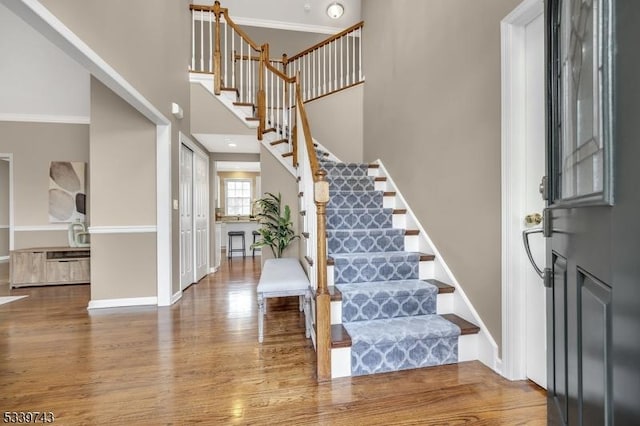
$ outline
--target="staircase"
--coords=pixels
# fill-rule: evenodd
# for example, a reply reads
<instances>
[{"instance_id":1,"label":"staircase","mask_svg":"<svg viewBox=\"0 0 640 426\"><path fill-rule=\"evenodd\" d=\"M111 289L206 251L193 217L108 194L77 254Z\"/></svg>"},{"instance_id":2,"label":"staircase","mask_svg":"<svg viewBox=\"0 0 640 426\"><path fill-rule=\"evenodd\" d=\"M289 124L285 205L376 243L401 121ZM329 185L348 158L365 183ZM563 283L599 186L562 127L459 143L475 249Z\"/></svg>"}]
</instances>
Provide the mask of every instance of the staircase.
<instances>
[{"instance_id":1,"label":"staircase","mask_svg":"<svg viewBox=\"0 0 640 426\"><path fill-rule=\"evenodd\" d=\"M258 140L298 181L305 244L303 256L307 263L310 286L315 296L305 311L307 324L317 355L317 380L390 372L479 359L496 369L497 345L485 331L462 317L482 323L466 297L457 285L453 276L412 213L382 164L345 164L313 140L304 106L305 102L364 82L360 58L362 22L298 54L280 61L270 58L268 44L258 46L229 17L227 10L216 1L213 6L190 5L196 19L209 22L209 32L216 25L216 33L223 33L222 42L218 39L208 61L202 57L207 51L193 49L191 80L202 84L248 126L256 128ZM209 70L194 69L197 65L209 62ZM346 57L341 50L343 45L352 46ZM205 26L193 25L195 31L199 28L201 41ZM346 59L346 65L338 67L339 58ZM321 63L327 51L330 63ZM310 64L319 67L316 72L308 68ZM194 31L192 41L199 38Z\"/></svg>"},{"instance_id":2,"label":"staircase","mask_svg":"<svg viewBox=\"0 0 640 426\"><path fill-rule=\"evenodd\" d=\"M378 168L368 164L349 164L326 160L327 152L316 150L320 165L327 173L331 197L326 209L329 276L332 283L332 318L333 376L364 375L454 363L459 361L459 336L478 333L479 328L453 314L438 315L438 294L450 295L455 288L439 281L427 278L434 255L407 250L405 239L417 238L418 231L394 227L394 216L406 215L406 211L385 207L385 198L393 200L395 192L382 190L387 179L376 176ZM348 366L339 364L347 362L344 351L348 352Z\"/></svg>"}]
</instances>

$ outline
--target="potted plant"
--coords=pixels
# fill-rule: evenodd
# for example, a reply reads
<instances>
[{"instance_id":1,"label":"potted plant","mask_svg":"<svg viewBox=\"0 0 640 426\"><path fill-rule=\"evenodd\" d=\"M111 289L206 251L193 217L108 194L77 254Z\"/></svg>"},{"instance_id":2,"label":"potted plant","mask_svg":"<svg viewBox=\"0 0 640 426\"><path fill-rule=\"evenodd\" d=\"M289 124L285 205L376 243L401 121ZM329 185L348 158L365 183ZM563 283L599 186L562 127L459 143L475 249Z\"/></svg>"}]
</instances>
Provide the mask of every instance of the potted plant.
<instances>
[{"instance_id":1,"label":"potted plant","mask_svg":"<svg viewBox=\"0 0 640 426\"><path fill-rule=\"evenodd\" d=\"M284 251L292 241L300 237L294 231L291 219L291 211L289 205L285 205L283 210L280 192L277 196L272 193L265 193L265 196L255 201L258 208L258 212L256 216L262 226L258 231L260 234L260 239L253 244L250 248L262 248L268 246L270 247L275 258L281 258Z\"/></svg>"}]
</instances>

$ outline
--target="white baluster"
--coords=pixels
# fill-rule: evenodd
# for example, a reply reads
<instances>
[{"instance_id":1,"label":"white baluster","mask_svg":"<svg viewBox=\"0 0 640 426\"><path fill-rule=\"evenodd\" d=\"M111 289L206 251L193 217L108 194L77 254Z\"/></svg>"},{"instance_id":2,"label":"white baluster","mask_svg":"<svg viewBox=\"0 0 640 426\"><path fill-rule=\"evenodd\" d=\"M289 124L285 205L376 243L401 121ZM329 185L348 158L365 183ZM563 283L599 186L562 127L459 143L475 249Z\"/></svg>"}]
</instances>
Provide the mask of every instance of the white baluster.
<instances>
[{"instance_id":1,"label":"white baluster","mask_svg":"<svg viewBox=\"0 0 640 426\"><path fill-rule=\"evenodd\" d=\"M280 118L279 114L280 108L280 99L279 95L280 91L280 79L276 77L276 101L277 99L276 108L276 123L275 127L277 132L279 132L281 128L280 125Z\"/></svg>"},{"instance_id":2,"label":"white baluster","mask_svg":"<svg viewBox=\"0 0 640 426\"><path fill-rule=\"evenodd\" d=\"M192 11L192 49L191 70L195 72L195 20L195 15L196 11Z\"/></svg>"},{"instance_id":3,"label":"white baluster","mask_svg":"<svg viewBox=\"0 0 640 426\"><path fill-rule=\"evenodd\" d=\"M334 53L334 60L333 79L333 90L337 90L338 82L338 69L337 44L337 40L332 41L332 42Z\"/></svg>"},{"instance_id":4,"label":"white baluster","mask_svg":"<svg viewBox=\"0 0 640 426\"><path fill-rule=\"evenodd\" d=\"M244 74L243 67L244 69L243 50L243 44L244 44L242 36L241 35L239 39L240 47L240 57L239 61L240 73L240 84L236 87L239 91L239 101L242 102L244 101Z\"/></svg>"},{"instance_id":5,"label":"white baluster","mask_svg":"<svg viewBox=\"0 0 640 426\"><path fill-rule=\"evenodd\" d=\"M346 70L346 85L350 85L350 47L349 34L347 34L343 37L345 38L345 42L347 46L347 52L345 60L346 62L346 66L345 64Z\"/></svg>"},{"instance_id":6,"label":"white baluster","mask_svg":"<svg viewBox=\"0 0 640 426\"><path fill-rule=\"evenodd\" d=\"M204 71L205 70L204 65L204 54L203 33L203 24L204 20L201 13L200 20L200 71Z\"/></svg>"},{"instance_id":7,"label":"white baluster","mask_svg":"<svg viewBox=\"0 0 640 426\"><path fill-rule=\"evenodd\" d=\"M231 62L232 74L233 87L237 89L236 73L236 69L235 62L236 64L235 55L235 30L232 26L231 33L231 50L233 57Z\"/></svg>"},{"instance_id":8,"label":"white baluster","mask_svg":"<svg viewBox=\"0 0 640 426\"><path fill-rule=\"evenodd\" d=\"M331 51L332 43L329 43L327 46L329 51L328 55L329 59L328 64L328 90L330 91L334 90L332 88L332 74L331 76L332 70L332 55Z\"/></svg>"},{"instance_id":9,"label":"white baluster","mask_svg":"<svg viewBox=\"0 0 640 426\"><path fill-rule=\"evenodd\" d=\"M208 60L209 66L209 72L213 72L213 56L211 52L213 51L212 36L213 32L212 21L212 13L210 10L208 13L209 23L208 21L209 31L209 62ZM217 78L220 76L214 76Z\"/></svg>"},{"instance_id":10,"label":"white baluster","mask_svg":"<svg viewBox=\"0 0 640 426\"><path fill-rule=\"evenodd\" d=\"M355 46L356 48L355 32L352 32L351 34L353 46L352 47L352 55L353 55L351 67L352 69L352 78L351 80L352 84L355 83L356 73L356 55Z\"/></svg>"},{"instance_id":11,"label":"white baluster","mask_svg":"<svg viewBox=\"0 0 640 426\"><path fill-rule=\"evenodd\" d=\"M323 77L322 81L323 87L322 94L325 94L327 91L327 85L326 80L327 82L327 78L326 63L327 65L326 58L326 45L322 46L323 52L323 58L322 65Z\"/></svg>"},{"instance_id":12,"label":"white baluster","mask_svg":"<svg viewBox=\"0 0 640 426\"><path fill-rule=\"evenodd\" d=\"M224 25L224 60L223 58L224 64L224 87L228 87L229 82L228 75L228 26L225 20Z\"/></svg>"},{"instance_id":13,"label":"white baluster","mask_svg":"<svg viewBox=\"0 0 640 426\"><path fill-rule=\"evenodd\" d=\"M359 54L358 69L359 69L358 73L359 77L359 82L363 80L362 67L362 29L361 27L358 31Z\"/></svg>"},{"instance_id":14,"label":"white baluster","mask_svg":"<svg viewBox=\"0 0 640 426\"><path fill-rule=\"evenodd\" d=\"M340 40L340 87L341 89L344 85L344 48L343 43L344 37L341 37Z\"/></svg>"}]
</instances>

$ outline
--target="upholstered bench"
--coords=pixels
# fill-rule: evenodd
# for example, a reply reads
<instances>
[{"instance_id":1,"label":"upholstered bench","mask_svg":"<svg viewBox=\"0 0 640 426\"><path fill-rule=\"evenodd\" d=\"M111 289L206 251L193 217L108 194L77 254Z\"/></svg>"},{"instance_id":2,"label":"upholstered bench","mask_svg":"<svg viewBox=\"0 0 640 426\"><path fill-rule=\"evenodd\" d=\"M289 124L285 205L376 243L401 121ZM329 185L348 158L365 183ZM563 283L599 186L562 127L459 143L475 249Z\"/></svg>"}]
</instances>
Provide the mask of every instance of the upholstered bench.
<instances>
[{"instance_id":1,"label":"upholstered bench","mask_svg":"<svg viewBox=\"0 0 640 426\"><path fill-rule=\"evenodd\" d=\"M294 258L281 258L277 259L268 259L264 263L257 288L258 311L258 339L261 344L263 341L264 317L266 309L265 299L269 298L293 296L299 296L300 310L301 312L310 300L309 281L298 259ZM309 335L309 331L307 328L306 332L307 338ZM309 313L305 310L305 314Z\"/></svg>"}]
</instances>

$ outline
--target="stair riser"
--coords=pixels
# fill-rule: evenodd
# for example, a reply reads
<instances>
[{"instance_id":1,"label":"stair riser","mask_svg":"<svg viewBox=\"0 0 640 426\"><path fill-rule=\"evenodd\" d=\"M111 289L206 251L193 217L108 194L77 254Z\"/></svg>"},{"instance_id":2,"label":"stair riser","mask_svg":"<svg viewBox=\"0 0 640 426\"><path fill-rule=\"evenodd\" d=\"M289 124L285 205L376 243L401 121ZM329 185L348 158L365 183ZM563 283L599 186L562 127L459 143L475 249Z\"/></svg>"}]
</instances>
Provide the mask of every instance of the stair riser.
<instances>
[{"instance_id":1,"label":"stair riser","mask_svg":"<svg viewBox=\"0 0 640 426\"><path fill-rule=\"evenodd\" d=\"M347 232L328 232L329 236L327 240L329 254L348 253L365 253L399 251L405 251L405 236L391 230L383 233L377 230L370 232L363 231Z\"/></svg>"},{"instance_id":2,"label":"stair riser","mask_svg":"<svg viewBox=\"0 0 640 426\"><path fill-rule=\"evenodd\" d=\"M407 317L421 315L431 315L436 313L436 304L437 294L417 294L408 294L398 295L391 298L369 297L362 295L356 296L350 300L346 294L343 294L342 315L342 322L365 321L392 318Z\"/></svg>"},{"instance_id":3,"label":"stair riser","mask_svg":"<svg viewBox=\"0 0 640 426\"><path fill-rule=\"evenodd\" d=\"M335 272L334 280L336 284L345 283L351 283L377 281L385 281L415 279L419 279L419 262L411 260L403 260L392 262L376 262L369 260L361 261L357 263L353 262L343 262L342 259L336 259L334 274Z\"/></svg>"},{"instance_id":4,"label":"stair riser","mask_svg":"<svg viewBox=\"0 0 640 426\"><path fill-rule=\"evenodd\" d=\"M351 376L351 348L336 348L331 350L332 378L347 377ZM458 358L457 362L464 362L478 359L478 353L477 349L478 345L478 334L468 335L459 336L458 341Z\"/></svg>"},{"instance_id":5,"label":"stair riser","mask_svg":"<svg viewBox=\"0 0 640 426\"><path fill-rule=\"evenodd\" d=\"M344 208L379 208L383 203L383 199L385 198L381 192L356 192L352 193L332 193L327 208L333 209Z\"/></svg>"},{"instance_id":6,"label":"stair riser","mask_svg":"<svg viewBox=\"0 0 640 426\"><path fill-rule=\"evenodd\" d=\"M365 176L359 177L353 177L347 178L337 177L333 177L329 179L329 183L330 193L337 191L372 191L376 190L376 184L371 177Z\"/></svg>"},{"instance_id":7,"label":"stair riser","mask_svg":"<svg viewBox=\"0 0 640 426\"><path fill-rule=\"evenodd\" d=\"M448 294L438 294L436 303L437 309L437 314L444 314L453 313L453 305L454 295L450 293ZM331 324L342 324L342 301L331 301Z\"/></svg>"},{"instance_id":8,"label":"stair riser","mask_svg":"<svg viewBox=\"0 0 640 426\"><path fill-rule=\"evenodd\" d=\"M393 214L381 212L373 214L365 213L340 213L334 214L328 213L327 218L327 229L331 230L338 229L369 229L374 228L379 229L383 229L391 228L394 221Z\"/></svg>"},{"instance_id":9,"label":"stair riser","mask_svg":"<svg viewBox=\"0 0 640 426\"><path fill-rule=\"evenodd\" d=\"M387 345L373 345L357 343L351 346L351 372L353 376L373 374L455 363L458 362L458 336L446 338L433 338L416 341L409 340Z\"/></svg>"},{"instance_id":10,"label":"stair riser","mask_svg":"<svg viewBox=\"0 0 640 426\"><path fill-rule=\"evenodd\" d=\"M419 275L418 279L428 279L434 277L435 266L433 261L420 261L419 264ZM330 264L327 268L327 282L328 286L333 286L335 283L334 266Z\"/></svg>"}]
</instances>

